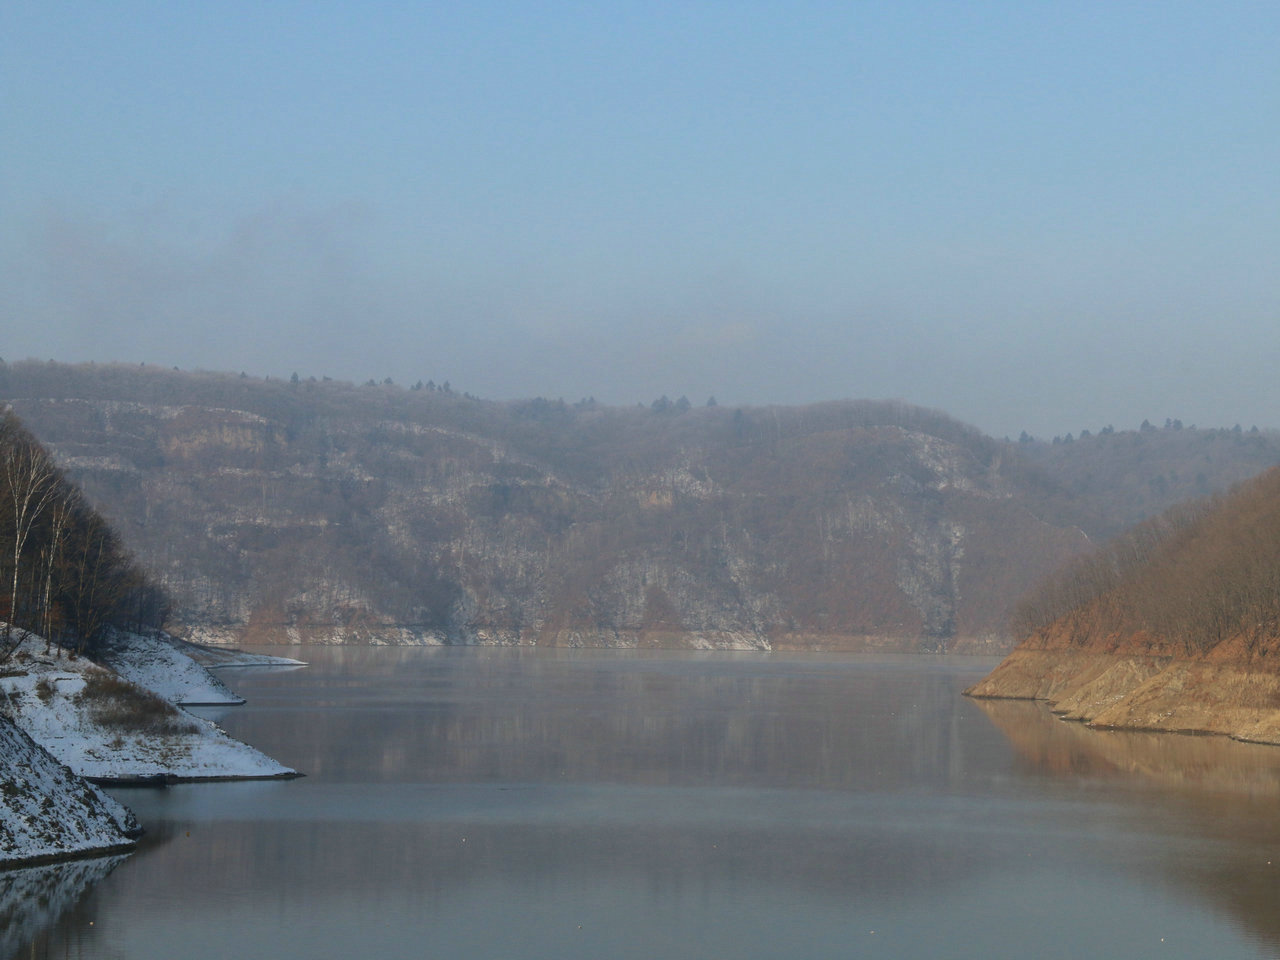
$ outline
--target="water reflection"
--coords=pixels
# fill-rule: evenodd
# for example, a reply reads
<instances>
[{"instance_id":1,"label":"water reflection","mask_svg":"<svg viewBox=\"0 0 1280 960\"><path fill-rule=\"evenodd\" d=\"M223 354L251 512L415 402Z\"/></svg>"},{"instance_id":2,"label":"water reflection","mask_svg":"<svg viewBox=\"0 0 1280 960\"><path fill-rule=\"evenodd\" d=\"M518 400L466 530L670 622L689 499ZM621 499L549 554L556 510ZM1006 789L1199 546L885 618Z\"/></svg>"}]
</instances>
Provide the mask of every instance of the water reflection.
<instances>
[{"instance_id":1,"label":"water reflection","mask_svg":"<svg viewBox=\"0 0 1280 960\"><path fill-rule=\"evenodd\" d=\"M1147 775L1131 750L1075 742L1089 730L1067 727L1028 704L986 704L959 697L991 664L960 659L488 650L316 650L312 668L285 676L257 673L227 676L250 703L223 718L228 731L309 774L300 781L186 785L125 795L149 830L136 854L92 893L95 934L64 922L52 954L145 958L181 949L185 957L445 956L551 958L922 956L982 957L1067 956L1254 957L1279 939L1253 912L1271 909L1269 887L1249 863L1270 843L1275 795L1259 760L1235 762L1243 779L1226 792L1255 798L1235 827L1221 826L1208 771L1220 760L1174 758L1187 784ZM1196 750L1212 744L1176 738Z\"/></svg>"},{"instance_id":2,"label":"water reflection","mask_svg":"<svg viewBox=\"0 0 1280 960\"><path fill-rule=\"evenodd\" d=\"M127 856L108 856L18 869L0 872L0 957L47 956L49 930L60 920L91 933L93 918L84 916L77 909L84 899L87 891L126 860Z\"/></svg>"},{"instance_id":3,"label":"water reflection","mask_svg":"<svg viewBox=\"0 0 1280 960\"><path fill-rule=\"evenodd\" d=\"M342 665L335 673L324 664L296 681L253 676L259 699L267 695L271 704L223 718L229 730L315 778L344 782L369 778L402 782L580 782L670 786L715 785L891 789L907 781L943 782L964 767L955 726L958 714L972 711L969 702L955 700L956 667L929 670L911 658L867 658L851 671L848 659L724 653L679 658L594 652L466 651L353 651L319 651ZM315 713L293 709L301 700L329 708ZM334 751L334 742L360 744L358 750Z\"/></svg>"},{"instance_id":4,"label":"water reflection","mask_svg":"<svg viewBox=\"0 0 1280 960\"><path fill-rule=\"evenodd\" d=\"M1197 896L1223 905L1269 944L1280 944L1280 819L1275 815L1280 798L1280 748L1244 743L1224 738L1138 731L1101 730L1059 719L1039 701L975 701L1015 748L1031 773L1094 787L1102 781L1128 786L1142 806L1133 819L1138 826L1158 834L1179 833L1213 843L1213 856L1182 858L1164 865L1169 883L1189 886Z\"/></svg>"},{"instance_id":5,"label":"water reflection","mask_svg":"<svg viewBox=\"0 0 1280 960\"><path fill-rule=\"evenodd\" d=\"M1170 789L1185 790L1184 797L1202 796L1228 803L1232 798L1253 797L1274 800L1280 797L1280 750L1274 746L1244 743L1221 737L1171 734L1160 732L1097 729L1081 723L1063 721L1052 713L1046 704L1037 701L977 700L979 707L1036 770L1056 775L1086 775L1096 777L1129 777L1136 775Z\"/></svg>"}]
</instances>

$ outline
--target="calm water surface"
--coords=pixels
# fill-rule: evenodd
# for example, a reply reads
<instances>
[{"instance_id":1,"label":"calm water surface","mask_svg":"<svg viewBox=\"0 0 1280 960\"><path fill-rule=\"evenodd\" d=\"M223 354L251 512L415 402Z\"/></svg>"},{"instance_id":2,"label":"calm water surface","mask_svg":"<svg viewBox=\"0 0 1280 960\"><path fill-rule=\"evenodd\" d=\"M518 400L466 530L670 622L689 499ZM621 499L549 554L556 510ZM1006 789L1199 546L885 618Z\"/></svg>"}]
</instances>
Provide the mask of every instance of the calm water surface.
<instances>
[{"instance_id":1,"label":"calm water surface","mask_svg":"<svg viewBox=\"0 0 1280 960\"><path fill-rule=\"evenodd\" d=\"M993 661L943 658L377 648L308 650L305 670L225 670L224 676L250 703L216 715L229 732L308 774L297 781L185 785L161 791L118 790L149 830L140 850L99 878L67 865L35 877L48 918L17 922L1 944L17 955L120 958L183 957L751 958L864 957L1269 957L1280 950L1280 750L1213 739L1095 731L1058 721L1032 703L977 704L957 694L993 667Z\"/></svg>"}]
</instances>

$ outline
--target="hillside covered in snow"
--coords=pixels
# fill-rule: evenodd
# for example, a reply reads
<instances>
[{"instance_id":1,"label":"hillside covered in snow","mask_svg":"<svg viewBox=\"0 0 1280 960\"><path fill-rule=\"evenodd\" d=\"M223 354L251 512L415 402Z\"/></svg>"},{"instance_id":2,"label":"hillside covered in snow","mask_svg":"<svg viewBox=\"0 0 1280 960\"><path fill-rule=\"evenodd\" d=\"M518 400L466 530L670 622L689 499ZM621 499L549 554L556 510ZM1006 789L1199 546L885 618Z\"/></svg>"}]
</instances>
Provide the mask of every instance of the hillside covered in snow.
<instances>
[{"instance_id":1,"label":"hillside covered in snow","mask_svg":"<svg viewBox=\"0 0 1280 960\"><path fill-rule=\"evenodd\" d=\"M217 725L187 712L177 704L236 704L244 702L183 651L184 644L170 639L115 633L107 644L113 669L68 654L36 636L26 636L0 670L0 869L31 863L129 850L141 829L131 813L89 781L116 782L284 778L297 773L223 732Z\"/></svg>"},{"instance_id":2,"label":"hillside covered in snow","mask_svg":"<svg viewBox=\"0 0 1280 960\"><path fill-rule=\"evenodd\" d=\"M39 862L73 856L113 852L133 848L134 838L142 831L130 811L57 761L11 721L0 716L0 867Z\"/></svg>"},{"instance_id":3,"label":"hillside covered in snow","mask_svg":"<svg viewBox=\"0 0 1280 960\"><path fill-rule=\"evenodd\" d=\"M224 733L217 725L181 709L176 703L242 702L211 675L164 641L132 635L117 635L110 641L113 661L124 666L119 672L81 658L72 658L36 637L28 637L17 649L0 681L0 699L16 724L56 758L83 777L100 781L235 779L289 777L297 773ZM187 662L185 670L170 673L156 668L156 662L176 661L180 657ZM213 692L219 692L223 700L212 700ZM134 680L152 683L150 690Z\"/></svg>"}]
</instances>

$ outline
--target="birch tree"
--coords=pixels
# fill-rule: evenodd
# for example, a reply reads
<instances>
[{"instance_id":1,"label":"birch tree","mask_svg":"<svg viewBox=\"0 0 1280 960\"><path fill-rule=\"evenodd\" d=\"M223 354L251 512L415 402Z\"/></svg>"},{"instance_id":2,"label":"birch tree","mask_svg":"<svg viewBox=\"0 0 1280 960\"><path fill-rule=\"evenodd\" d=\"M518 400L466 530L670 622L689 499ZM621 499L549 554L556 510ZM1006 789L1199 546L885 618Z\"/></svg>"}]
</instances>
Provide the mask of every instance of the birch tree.
<instances>
[{"instance_id":1,"label":"birch tree","mask_svg":"<svg viewBox=\"0 0 1280 960\"><path fill-rule=\"evenodd\" d=\"M54 501L50 511L48 536L41 552L44 580L41 601L41 631L46 640L45 652L49 653L62 619L57 614L57 605L55 601L55 575L62 568L64 548L71 523L80 503L79 491L73 487L67 487ZM61 648L59 644L57 656L61 657Z\"/></svg>"},{"instance_id":2,"label":"birch tree","mask_svg":"<svg viewBox=\"0 0 1280 960\"><path fill-rule=\"evenodd\" d=\"M23 630L14 631L14 621L19 615L19 591L23 569L22 558L33 528L40 517L53 501L60 486L59 472L47 454L22 427L16 416L10 411L5 411L0 419L0 481L3 485L11 529L12 571L10 585L9 608L0 649L0 662L7 661L26 634Z\"/></svg>"}]
</instances>

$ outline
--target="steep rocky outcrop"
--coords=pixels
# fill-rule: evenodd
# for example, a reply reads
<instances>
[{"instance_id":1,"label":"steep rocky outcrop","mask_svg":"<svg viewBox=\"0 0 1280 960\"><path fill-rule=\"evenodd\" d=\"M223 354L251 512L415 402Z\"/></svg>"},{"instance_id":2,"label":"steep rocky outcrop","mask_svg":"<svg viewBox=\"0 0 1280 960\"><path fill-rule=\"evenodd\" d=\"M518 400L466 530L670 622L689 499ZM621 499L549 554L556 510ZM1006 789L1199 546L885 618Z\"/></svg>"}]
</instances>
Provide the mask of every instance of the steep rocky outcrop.
<instances>
[{"instance_id":1,"label":"steep rocky outcrop","mask_svg":"<svg viewBox=\"0 0 1280 960\"><path fill-rule=\"evenodd\" d=\"M1027 462L1017 444L999 443L939 413L896 403L848 402L789 408L692 407L679 402L625 409L541 399L495 404L443 390L299 380L292 382L133 367L28 363L0 366L0 392L110 518L130 548L173 597L176 624L191 637L239 641L542 643L572 645L1007 650L1006 619L1017 597L1048 571L1088 547L1097 512Z\"/></svg>"},{"instance_id":2,"label":"steep rocky outcrop","mask_svg":"<svg viewBox=\"0 0 1280 960\"><path fill-rule=\"evenodd\" d=\"M541 400L494 404L442 390L306 381L266 382L231 376L90 365L12 364L0 370L0 393L111 520L126 543L173 599L176 624L190 637L239 641L495 643L743 648L1005 649L1005 620L1013 602L1035 579L1088 545L1065 498L1007 447L940 414L899 403L846 402L798 408L735 409L669 404L627 409Z\"/></svg>"}]
</instances>

